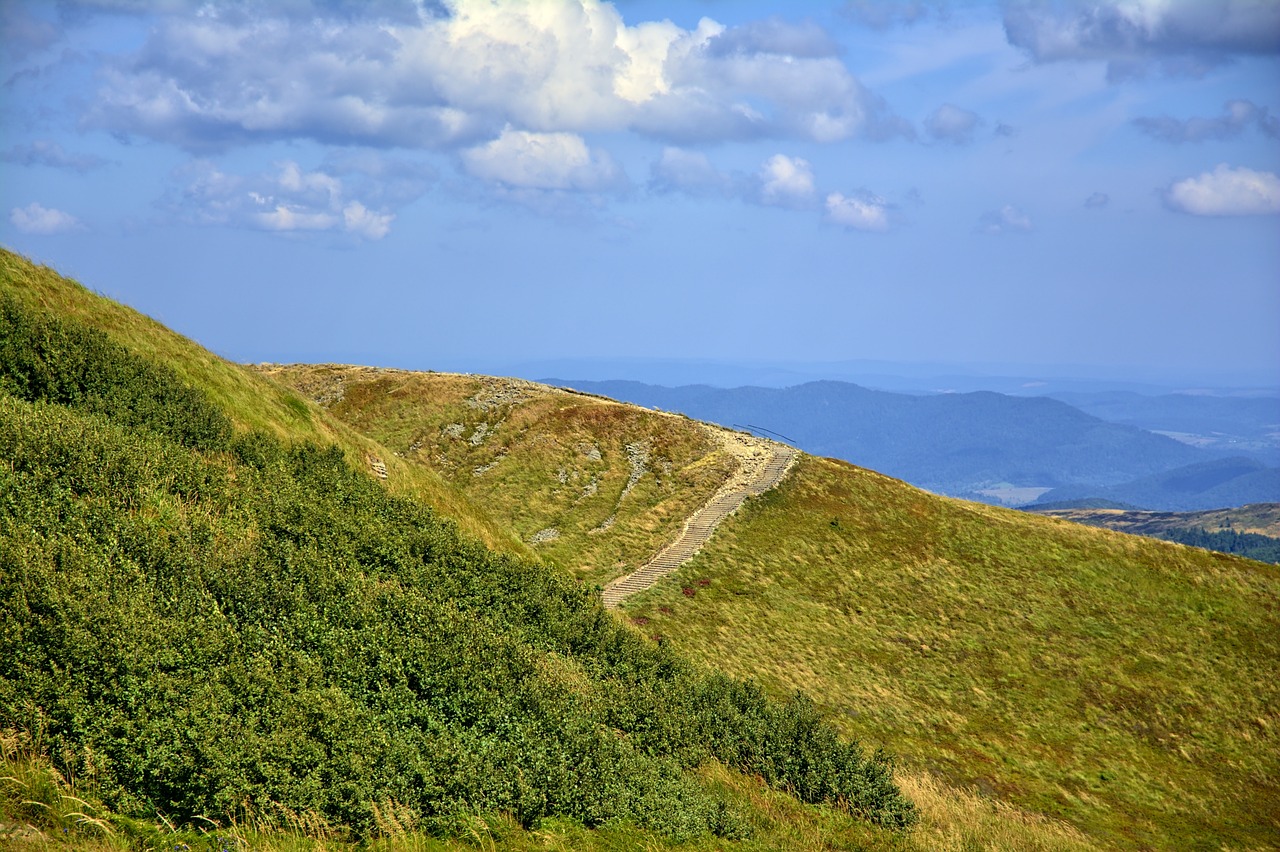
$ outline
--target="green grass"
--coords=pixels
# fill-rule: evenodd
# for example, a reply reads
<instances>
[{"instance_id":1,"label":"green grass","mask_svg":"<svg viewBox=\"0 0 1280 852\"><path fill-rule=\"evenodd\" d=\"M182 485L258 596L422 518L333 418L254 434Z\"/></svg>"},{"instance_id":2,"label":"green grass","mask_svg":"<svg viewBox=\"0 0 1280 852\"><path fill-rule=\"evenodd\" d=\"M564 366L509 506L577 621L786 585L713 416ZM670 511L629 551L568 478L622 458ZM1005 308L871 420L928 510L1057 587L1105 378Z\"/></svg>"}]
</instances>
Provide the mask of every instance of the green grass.
<instances>
[{"instance_id":1,"label":"green grass","mask_svg":"<svg viewBox=\"0 0 1280 852\"><path fill-rule=\"evenodd\" d=\"M708 428L688 419L517 380L349 367L293 365L263 369L266 374L325 404L328 413L407 459L432 467L468 498L528 542L543 531L554 529L556 536L533 546L538 555L596 584L638 568L679 533L685 519L711 496L736 464L720 448ZM636 448L644 453L643 471L629 488Z\"/></svg>"},{"instance_id":2,"label":"green grass","mask_svg":"<svg viewBox=\"0 0 1280 852\"><path fill-rule=\"evenodd\" d=\"M1280 837L1280 569L1261 563L931 495L846 463L805 457L782 487L754 501L723 525L705 550L673 578L631 603L626 610L678 648L739 676L757 677L779 694L799 688L817 697L847 733L902 755L908 775L933 775L1028 811L1066 820L1102 848L1272 848Z\"/></svg>"}]
</instances>

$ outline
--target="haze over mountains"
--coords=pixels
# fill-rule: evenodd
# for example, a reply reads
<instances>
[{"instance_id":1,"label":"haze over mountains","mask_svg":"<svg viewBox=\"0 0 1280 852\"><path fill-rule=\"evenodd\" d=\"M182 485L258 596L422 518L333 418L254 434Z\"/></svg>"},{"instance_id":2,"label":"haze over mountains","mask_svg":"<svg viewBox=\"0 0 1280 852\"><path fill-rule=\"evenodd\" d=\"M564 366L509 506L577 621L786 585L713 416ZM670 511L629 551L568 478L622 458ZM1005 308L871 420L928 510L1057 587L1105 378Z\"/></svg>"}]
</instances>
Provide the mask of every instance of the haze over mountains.
<instances>
[{"instance_id":1,"label":"haze over mountains","mask_svg":"<svg viewBox=\"0 0 1280 852\"><path fill-rule=\"evenodd\" d=\"M687 386L672 388L622 381L597 382L550 379L552 383L729 425L744 426L783 436L808 452L850 460L936 492L1011 505L1026 505L1041 499L1072 500L1101 496L1149 509L1191 510L1280 500L1280 477L1273 468L1279 450L1277 400L1177 396L1143 397L1136 394L1078 394L1075 398L1110 417L1105 419L1049 397L1018 397L984 391L959 394L911 395L879 391L844 382L820 381L784 388ZM1182 440L1149 430L1158 425Z\"/></svg>"}]
</instances>

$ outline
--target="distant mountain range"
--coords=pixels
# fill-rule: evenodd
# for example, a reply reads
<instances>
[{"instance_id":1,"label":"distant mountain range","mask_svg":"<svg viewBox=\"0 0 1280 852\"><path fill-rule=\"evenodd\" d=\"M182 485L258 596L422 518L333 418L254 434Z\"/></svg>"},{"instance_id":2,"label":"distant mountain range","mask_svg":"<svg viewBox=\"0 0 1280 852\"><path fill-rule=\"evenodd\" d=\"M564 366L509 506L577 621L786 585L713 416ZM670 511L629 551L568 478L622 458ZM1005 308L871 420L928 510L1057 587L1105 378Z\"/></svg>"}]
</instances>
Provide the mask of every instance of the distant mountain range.
<instances>
[{"instance_id":1,"label":"distant mountain range","mask_svg":"<svg viewBox=\"0 0 1280 852\"><path fill-rule=\"evenodd\" d=\"M1271 466L1280 465L1280 397L1231 397L1189 394L1146 395L1132 392L1113 391L1095 393L1073 392L1055 392L1048 395L1109 422L1133 426L1158 432L1199 447L1237 454L1247 454Z\"/></svg>"},{"instance_id":2,"label":"distant mountain range","mask_svg":"<svg viewBox=\"0 0 1280 852\"><path fill-rule=\"evenodd\" d=\"M671 388L626 381L585 381L546 379L551 383L783 438L811 453L836 457L894 476L938 493L1012 505L1097 497L1150 509L1187 510L1280 500L1280 472L1257 458L1222 459L1222 455L1130 423L1109 422L1057 399L981 393L914 395L873 390L846 382L818 381L787 388L742 387L729 389L698 385ZM1266 425L1268 400L1216 400L1240 405L1241 415L1234 420L1230 410L1164 397L1147 406L1137 394L1093 395L1088 404L1144 422L1159 423L1161 407L1172 413L1169 424L1197 429L1236 422L1236 432L1257 436Z\"/></svg>"}]
</instances>

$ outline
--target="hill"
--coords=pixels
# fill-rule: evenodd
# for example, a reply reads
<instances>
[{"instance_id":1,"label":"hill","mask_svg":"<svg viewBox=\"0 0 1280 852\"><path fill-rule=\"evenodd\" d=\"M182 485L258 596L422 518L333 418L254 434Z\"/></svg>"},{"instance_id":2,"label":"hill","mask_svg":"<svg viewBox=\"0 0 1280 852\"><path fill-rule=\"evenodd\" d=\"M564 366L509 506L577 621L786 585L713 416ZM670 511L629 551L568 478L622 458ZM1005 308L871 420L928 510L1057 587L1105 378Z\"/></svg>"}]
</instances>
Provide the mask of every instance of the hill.
<instances>
[{"instance_id":1,"label":"hill","mask_svg":"<svg viewBox=\"0 0 1280 852\"><path fill-rule=\"evenodd\" d=\"M832 711L843 731L901 754L907 776L924 769L1024 810L1067 820L1098 848L1270 848L1280 840L1280 618L1280 571L1275 566L988 506L937 497L840 461L805 457L787 481L726 522L707 548L675 576L627 605L627 613L668 643L739 674L757 677L775 695L804 688Z\"/></svg>"},{"instance_id":2,"label":"hill","mask_svg":"<svg viewBox=\"0 0 1280 852\"><path fill-rule=\"evenodd\" d=\"M391 848L437 848L469 836L502 848L972 849L1267 848L1280 839L1280 579L1274 566L934 495L840 461L802 456L782 485L748 501L682 569L644 595L629 601L622 620L602 610L588 586L617 569L604 548L584 568L540 536L546 516L562 535L591 538L595 514L616 507L616 524L632 531L609 547L640 552L639 537L668 535L662 516L733 464L712 436L720 433L659 412L525 386L504 421L479 404L514 385L481 377L416 377L357 368L288 368L303 379L314 370L312 395L337 372L344 390L321 406L298 400L315 425L381 453L390 472L437 462L436 486L470 508L482 500L500 530L506 518L526 517L513 545L553 556L541 562L480 548L412 497L391 495L362 454L281 438L283 426L213 429L214 445L182 444L163 424L202 422L157 402L189 401L194 413L222 409L198 383L125 346L129 367L83 372L84 376L137 375L122 389L30 399L8 384L0 395L0 818L51 829L29 840L49 844L63 827L79 842L93 841L100 821L135 848L223 848L212 841L232 835L156 827L207 816L226 825L227 801L253 845L330 849L360 835ZM635 472L627 446L651 436L650 460L624 499L574 503L598 472L597 491L622 494ZM888 757L853 749L848 736L900 755L889 786ZM252 376L286 401L295 394L266 376ZM80 786L48 780L51 760ZM252 834L252 826L294 826L292 834ZM81 324L94 331L92 297Z\"/></svg>"},{"instance_id":3,"label":"hill","mask_svg":"<svg viewBox=\"0 0 1280 852\"><path fill-rule=\"evenodd\" d=\"M1061 504L1032 508L1027 510L1074 522L1172 541L1273 563L1280 563L1280 503L1261 503L1235 508L1182 513L1127 510L1120 507L1065 506Z\"/></svg>"},{"instance_id":4,"label":"hill","mask_svg":"<svg viewBox=\"0 0 1280 852\"><path fill-rule=\"evenodd\" d=\"M1136 848L1177 846L1186 837L1246 846L1277 837L1277 813L1268 803L1277 785L1273 674L1280 650L1275 613L1280 577L1271 566L926 494L896 480L839 462L805 456L789 479L730 518L695 559L651 592L625 604L626 613L645 633L739 674L758 678L779 697L798 687L817 697L847 733L903 755L905 789L942 791L922 813L925 846L954 843L959 813L976 803L968 789L999 803L1007 820L1031 829L1003 848ZM327 410L373 432L412 422L428 437L453 422L458 397L442 391L459 377L399 375L370 394L367 414L357 395ZM551 437L503 426L500 441L516 465L494 467L485 488L511 506L539 503L560 484L557 463L526 464ZM392 402L402 384L424 389L435 384L441 391L409 393L417 413ZM989 811L981 836L990 837L999 818ZM294 375L336 368L287 368ZM594 439L589 427L568 443ZM472 457L456 468L470 477ZM595 422L574 416L575 430ZM444 452L458 439L439 437ZM583 405L612 405L589 397Z\"/></svg>"},{"instance_id":5,"label":"hill","mask_svg":"<svg viewBox=\"0 0 1280 852\"><path fill-rule=\"evenodd\" d=\"M1103 488L1075 486L1058 488L1043 494L1038 502L1053 504L1090 499L1135 506L1150 510L1188 512L1274 501L1280 498L1280 468L1270 468L1258 461L1245 457L1233 457L1193 464L1139 478L1123 484Z\"/></svg>"},{"instance_id":6,"label":"hill","mask_svg":"<svg viewBox=\"0 0 1280 852\"><path fill-rule=\"evenodd\" d=\"M757 388L720 389L703 386L665 388L630 382L575 382L556 379L551 382L728 425L752 426L785 436L807 452L839 458L897 477L934 492L1017 505L1034 501L1038 495L1053 488L1074 486L1098 488L1120 484L1142 476L1204 460L1204 453L1167 437L1103 421L1046 397L1015 397L986 392L916 396L871 390L843 382L813 382L785 389Z\"/></svg>"},{"instance_id":7,"label":"hill","mask_svg":"<svg viewBox=\"0 0 1280 852\"><path fill-rule=\"evenodd\" d=\"M338 445L282 438L291 430L266 414L237 421L200 380L201 371L220 377L230 399L252 410L255 387L337 436L346 430L281 389L206 355L203 366L175 369L195 347L170 340L176 354L164 361L106 334L93 320L111 305L10 255L0 294L0 741L0 836L17 844L163 848L258 843L251 827L304 829L314 846L382 838L413 848L429 833L456 838L476 815L501 815L524 837L545 820L582 831L601 826L640 845L681 841L729 846L756 837L768 846L812 824L851 845L891 846L916 813L893 782L890 759L839 739L805 696L772 701L756 687L692 664L606 615L595 593L554 567L485 548L419 500L397 495ZM79 315L46 309L27 284L38 275L42 295L79 300ZM765 809L789 809L796 819L776 819Z\"/></svg>"},{"instance_id":8,"label":"hill","mask_svg":"<svg viewBox=\"0 0 1280 852\"><path fill-rule=\"evenodd\" d=\"M397 458L430 467L462 494L521 537L538 555L598 585L636 568L677 535L684 520L725 482L737 465L735 451L745 436L672 415L516 379L442 373L425 373L333 365L261 365L255 369L316 402L332 416L387 447Z\"/></svg>"}]
</instances>

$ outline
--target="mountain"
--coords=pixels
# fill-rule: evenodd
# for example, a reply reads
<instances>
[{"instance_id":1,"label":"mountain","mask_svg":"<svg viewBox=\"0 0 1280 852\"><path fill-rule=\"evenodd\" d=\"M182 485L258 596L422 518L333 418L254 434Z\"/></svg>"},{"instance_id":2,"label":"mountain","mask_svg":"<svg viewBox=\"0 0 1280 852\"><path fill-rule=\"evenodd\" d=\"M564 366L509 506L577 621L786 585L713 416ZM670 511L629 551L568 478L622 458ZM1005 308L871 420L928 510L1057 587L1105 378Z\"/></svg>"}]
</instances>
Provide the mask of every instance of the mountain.
<instances>
[{"instance_id":1,"label":"mountain","mask_svg":"<svg viewBox=\"0 0 1280 852\"><path fill-rule=\"evenodd\" d=\"M1151 395L1117 391L1104 393L1056 392L1048 395L1107 421L1159 432L1188 444L1238 455L1249 455L1271 466L1280 465L1280 398L1272 396L1243 397L1188 393Z\"/></svg>"},{"instance_id":2,"label":"mountain","mask_svg":"<svg viewBox=\"0 0 1280 852\"><path fill-rule=\"evenodd\" d=\"M1101 488L1074 486L1054 489L1042 495L1038 503L1058 504L1086 499L1094 499L1140 507L1144 509L1177 512L1204 510L1280 500L1280 468L1268 467L1253 458L1235 457L1198 463L1158 473L1116 486Z\"/></svg>"},{"instance_id":3,"label":"mountain","mask_svg":"<svg viewBox=\"0 0 1280 852\"><path fill-rule=\"evenodd\" d=\"M728 425L764 430L765 434L783 436L808 452L844 459L902 479L935 492L1012 503L1029 503L1046 490L1069 486L1101 488L1206 459L1202 452L1172 439L1129 426L1108 423L1051 398L1007 396L989 392L916 396L877 391L842 382L813 382L785 389L755 388L718 389L705 386L666 388L629 382L580 382L554 379L549 382Z\"/></svg>"}]
</instances>

